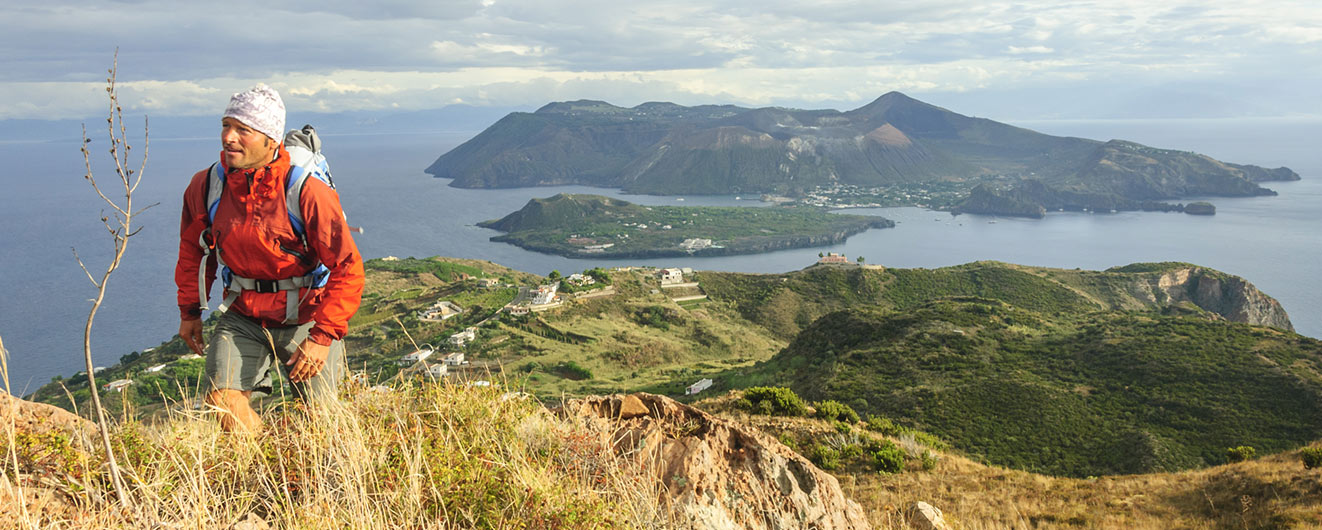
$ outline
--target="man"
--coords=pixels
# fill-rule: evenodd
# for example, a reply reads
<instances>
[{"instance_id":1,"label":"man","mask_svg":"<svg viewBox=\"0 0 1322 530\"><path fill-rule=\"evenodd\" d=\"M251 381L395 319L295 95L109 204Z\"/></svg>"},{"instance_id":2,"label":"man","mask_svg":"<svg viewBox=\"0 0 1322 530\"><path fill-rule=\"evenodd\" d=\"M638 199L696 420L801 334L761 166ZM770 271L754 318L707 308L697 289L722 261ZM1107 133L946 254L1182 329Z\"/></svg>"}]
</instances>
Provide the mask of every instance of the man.
<instances>
[{"instance_id":1,"label":"man","mask_svg":"<svg viewBox=\"0 0 1322 530\"><path fill-rule=\"evenodd\" d=\"M223 411L220 422L225 430L258 430L262 422L249 403L254 392L269 393L276 362L285 364L295 397L315 402L335 399L338 384L345 374L343 339L348 321L359 307L364 281L363 262L349 231L337 194L321 180L308 177L297 200L306 229L300 237L288 217L285 192L291 157L283 144L286 109L277 91L260 83L250 90L233 95L221 121L222 149L216 175L224 175L223 181L213 180L210 168L196 173L185 191L176 276L181 321L179 334L195 353L206 355L207 402ZM227 302L209 344L203 341L201 318L206 296L216 278L218 263L225 268ZM305 287L303 281L320 262L329 272L322 287ZM212 216L208 213L207 190L214 184L223 187ZM208 252L199 241L214 247Z\"/></svg>"}]
</instances>

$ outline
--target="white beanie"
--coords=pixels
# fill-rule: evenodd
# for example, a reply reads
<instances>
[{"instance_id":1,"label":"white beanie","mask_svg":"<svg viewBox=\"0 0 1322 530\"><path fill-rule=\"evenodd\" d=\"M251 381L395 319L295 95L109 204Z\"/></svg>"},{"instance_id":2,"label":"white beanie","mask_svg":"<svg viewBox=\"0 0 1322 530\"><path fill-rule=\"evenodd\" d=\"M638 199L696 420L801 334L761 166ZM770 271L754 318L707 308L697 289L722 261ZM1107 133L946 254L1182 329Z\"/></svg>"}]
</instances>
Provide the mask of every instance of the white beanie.
<instances>
[{"instance_id":1,"label":"white beanie","mask_svg":"<svg viewBox=\"0 0 1322 530\"><path fill-rule=\"evenodd\" d=\"M286 113L284 104L278 92L265 84L260 83L247 91L234 94L231 99L223 116L233 118L273 139L278 143L283 141Z\"/></svg>"}]
</instances>

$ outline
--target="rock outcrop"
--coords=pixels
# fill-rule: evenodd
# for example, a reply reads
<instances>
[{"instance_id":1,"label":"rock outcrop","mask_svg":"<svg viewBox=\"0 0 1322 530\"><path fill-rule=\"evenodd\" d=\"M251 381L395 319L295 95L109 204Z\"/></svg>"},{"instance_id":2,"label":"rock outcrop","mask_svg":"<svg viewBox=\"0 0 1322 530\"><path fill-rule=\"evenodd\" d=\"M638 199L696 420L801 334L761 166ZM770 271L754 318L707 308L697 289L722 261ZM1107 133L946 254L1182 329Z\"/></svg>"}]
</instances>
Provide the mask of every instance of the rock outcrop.
<instances>
[{"instance_id":1,"label":"rock outcrop","mask_svg":"<svg viewBox=\"0 0 1322 530\"><path fill-rule=\"evenodd\" d=\"M836 479L769 436L724 419L716 417L663 396L641 393L627 396L618 395L571 400L555 411L562 417L576 419L591 429L610 435L619 454L633 456L658 471L666 491L662 504L668 506L673 518L686 528L771 530L776 529L870 529L861 506L844 496Z\"/></svg>"},{"instance_id":2,"label":"rock outcrop","mask_svg":"<svg viewBox=\"0 0 1322 530\"><path fill-rule=\"evenodd\" d=\"M1191 267L1166 272L1156 277L1151 281L1140 284L1138 288L1149 300L1165 304L1174 304L1182 302L1191 302L1206 311L1217 314L1229 321L1267 326L1293 331L1293 326L1285 310L1278 301L1263 293L1243 278L1199 267Z\"/></svg>"}]
</instances>

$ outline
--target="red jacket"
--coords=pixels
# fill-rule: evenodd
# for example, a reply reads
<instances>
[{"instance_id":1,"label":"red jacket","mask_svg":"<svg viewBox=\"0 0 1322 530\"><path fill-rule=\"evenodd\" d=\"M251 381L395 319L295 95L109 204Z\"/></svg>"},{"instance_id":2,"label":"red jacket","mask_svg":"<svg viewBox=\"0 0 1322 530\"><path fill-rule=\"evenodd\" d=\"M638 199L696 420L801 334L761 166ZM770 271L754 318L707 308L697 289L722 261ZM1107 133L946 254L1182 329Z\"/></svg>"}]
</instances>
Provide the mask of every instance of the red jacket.
<instances>
[{"instance_id":1,"label":"red jacket","mask_svg":"<svg viewBox=\"0 0 1322 530\"><path fill-rule=\"evenodd\" d=\"M299 201L305 221L308 249L291 226L286 209L285 184L290 165L289 153L280 145L277 159L264 166L246 170L229 170L210 232L217 249L207 261L207 293L216 278L216 252L236 275L253 279L274 280L304 275L311 269L280 246L318 258L331 272L325 287L300 291L303 302L299 309L298 323L317 321L309 336L316 343L325 345L346 335L348 321L358 309L365 280L362 260L348 229L337 194L324 183L314 178L307 179ZM208 169L194 175L184 194L180 235L179 255L175 275L181 320L197 320L201 315L198 284L198 270L203 253L198 238L207 225L204 190L208 176ZM265 326L282 326L285 319L287 294L244 291L229 309L258 320Z\"/></svg>"}]
</instances>

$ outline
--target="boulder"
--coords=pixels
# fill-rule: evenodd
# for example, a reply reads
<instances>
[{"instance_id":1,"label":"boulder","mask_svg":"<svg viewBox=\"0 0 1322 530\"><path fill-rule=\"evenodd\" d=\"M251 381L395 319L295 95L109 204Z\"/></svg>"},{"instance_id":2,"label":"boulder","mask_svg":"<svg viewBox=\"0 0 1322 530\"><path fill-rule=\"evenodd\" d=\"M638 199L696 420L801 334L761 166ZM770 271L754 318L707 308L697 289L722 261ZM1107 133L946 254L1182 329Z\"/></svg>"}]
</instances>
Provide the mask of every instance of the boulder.
<instances>
[{"instance_id":1,"label":"boulder","mask_svg":"<svg viewBox=\"0 0 1322 530\"><path fill-rule=\"evenodd\" d=\"M909 526L917 530L951 530L951 526L945 522L942 511L939 509L923 501L917 501L908 509L907 518Z\"/></svg>"},{"instance_id":2,"label":"boulder","mask_svg":"<svg viewBox=\"0 0 1322 530\"><path fill-rule=\"evenodd\" d=\"M58 407L52 405L27 401L4 392L0 392L0 426L7 428L12 424L18 432L41 435L54 431L59 431L69 435L72 443L80 445L96 439L98 429L94 423Z\"/></svg>"},{"instance_id":3,"label":"boulder","mask_svg":"<svg viewBox=\"0 0 1322 530\"><path fill-rule=\"evenodd\" d=\"M668 507L672 519L685 528L720 530L733 529L765 530L782 529L834 530L871 528L860 505L845 497L835 477L816 468L809 461L771 437L731 421L719 418L664 396L640 393L627 396L618 395L593 397L568 401L554 413L611 437L616 453L636 460L658 472L663 486L661 505Z\"/></svg>"}]
</instances>

